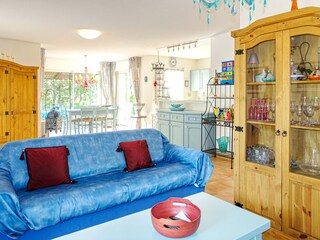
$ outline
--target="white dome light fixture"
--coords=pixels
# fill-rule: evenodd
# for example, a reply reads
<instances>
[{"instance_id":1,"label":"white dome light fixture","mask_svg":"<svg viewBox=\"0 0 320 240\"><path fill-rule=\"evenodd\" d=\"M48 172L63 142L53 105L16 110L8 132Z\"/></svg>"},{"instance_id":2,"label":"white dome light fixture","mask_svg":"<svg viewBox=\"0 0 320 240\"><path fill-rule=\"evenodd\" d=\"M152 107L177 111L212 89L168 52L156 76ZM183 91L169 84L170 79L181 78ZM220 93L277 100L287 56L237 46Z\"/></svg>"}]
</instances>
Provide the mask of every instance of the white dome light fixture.
<instances>
[{"instance_id":1,"label":"white dome light fixture","mask_svg":"<svg viewBox=\"0 0 320 240\"><path fill-rule=\"evenodd\" d=\"M78 32L78 34L82 37L86 39L94 39L98 38L101 34L101 31L100 31L93 29L80 29L76 31Z\"/></svg>"}]
</instances>

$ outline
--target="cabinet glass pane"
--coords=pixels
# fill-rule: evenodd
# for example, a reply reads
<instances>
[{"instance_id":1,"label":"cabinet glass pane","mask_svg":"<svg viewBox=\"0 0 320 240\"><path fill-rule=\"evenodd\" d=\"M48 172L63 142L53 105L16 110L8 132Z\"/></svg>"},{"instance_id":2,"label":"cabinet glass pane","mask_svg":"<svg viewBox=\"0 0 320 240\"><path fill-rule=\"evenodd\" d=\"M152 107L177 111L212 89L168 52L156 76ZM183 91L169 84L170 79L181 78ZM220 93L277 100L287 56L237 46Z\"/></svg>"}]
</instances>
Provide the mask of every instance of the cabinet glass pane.
<instances>
[{"instance_id":1,"label":"cabinet glass pane","mask_svg":"<svg viewBox=\"0 0 320 240\"><path fill-rule=\"evenodd\" d=\"M290 70L291 80L320 80L320 76L319 72L315 71L319 68L320 55L319 51L320 45L320 37L312 35L300 35L291 37L291 47L290 66Z\"/></svg>"},{"instance_id":2,"label":"cabinet glass pane","mask_svg":"<svg viewBox=\"0 0 320 240\"><path fill-rule=\"evenodd\" d=\"M275 127L266 125L247 123L247 155L246 160L252 162L273 167L274 167L275 157L275 137L274 139L275 133Z\"/></svg>"},{"instance_id":3,"label":"cabinet glass pane","mask_svg":"<svg viewBox=\"0 0 320 240\"><path fill-rule=\"evenodd\" d=\"M246 53L247 59L246 64L247 62L247 71L246 78L248 83L261 82L275 82L276 65L275 52L276 51L275 46L275 40L269 40L271 41L266 41L259 44L252 48L247 49Z\"/></svg>"},{"instance_id":4,"label":"cabinet glass pane","mask_svg":"<svg viewBox=\"0 0 320 240\"><path fill-rule=\"evenodd\" d=\"M320 178L320 149L319 145L320 135L320 121L319 117L320 101L320 73L318 69L319 67L320 55L320 37L313 35L300 35L291 37L290 76L291 81L290 102L290 160L290 167L291 171L296 173Z\"/></svg>"},{"instance_id":5,"label":"cabinet glass pane","mask_svg":"<svg viewBox=\"0 0 320 240\"><path fill-rule=\"evenodd\" d=\"M276 70L275 65L275 40L269 40L261 43L252 48L246 50L247 59L246 60L247 67L246 76L246 118L247 122L246 137L246 160L255 163L272 167L275 167L275 136L276 104L275 100L276 92L276 81L275 74Z\"/></svg>"}]
</instances>

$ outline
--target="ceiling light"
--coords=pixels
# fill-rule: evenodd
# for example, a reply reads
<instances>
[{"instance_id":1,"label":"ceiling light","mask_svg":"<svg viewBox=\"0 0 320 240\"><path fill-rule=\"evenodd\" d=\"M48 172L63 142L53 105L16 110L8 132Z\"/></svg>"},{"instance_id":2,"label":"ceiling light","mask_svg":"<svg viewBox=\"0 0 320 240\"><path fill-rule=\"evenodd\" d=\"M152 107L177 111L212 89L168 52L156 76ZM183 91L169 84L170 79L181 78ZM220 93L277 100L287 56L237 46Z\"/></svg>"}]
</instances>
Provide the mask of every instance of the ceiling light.
<instances>
[{"instance_id":1,"label":"ceiling light","mask_svg":"<svg viewBox=\"0 0 320 240\"><path fill-rule=\"evenodd\" d=\"M93 75L88 73L87 60L87 55L84 55L85 59L85 61L84 74L79 74L75 76L75 82L80 86L84 88L88 88L92 85L97 83L98 80L96 75Z\"/></svg>"},{"instance_id":2,"label":"ceiling light","mask_svg":"<svg viewBox=\"0 0 320 240\"><path fill-rule=\"evenodd\" d=\"M97 38L101 35L101 31L96 30L92 29L80 29L77 31L80 36L86 39L93 39Z\"/></svg>"}]
</instances>

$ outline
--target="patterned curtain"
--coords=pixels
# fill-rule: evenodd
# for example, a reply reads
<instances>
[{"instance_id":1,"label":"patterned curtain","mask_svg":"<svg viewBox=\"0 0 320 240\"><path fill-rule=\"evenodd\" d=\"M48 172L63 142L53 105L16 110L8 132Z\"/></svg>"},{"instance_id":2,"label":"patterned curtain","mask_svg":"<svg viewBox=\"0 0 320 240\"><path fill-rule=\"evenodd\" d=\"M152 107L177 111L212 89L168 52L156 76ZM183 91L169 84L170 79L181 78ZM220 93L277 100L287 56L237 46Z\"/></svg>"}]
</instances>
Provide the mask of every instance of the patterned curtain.
<instances>
[{"instance_id":1,"label":"patterned curtain","mask_svg":"<svg viewBox=\"0 0 320 240\"><path fill-rule=\"evenodd\" d=\"M133 82L135 97L137 103L139 103L140 97L140 87L141 69L141 57L132 57L130 58L129 59L129 68L131 76L131 78Z\"/></svg>"},{"instance_id":2,"label":"patterned curtain","mask_svg":"<svg viewBox=\"0 0 320 240\"><path fill-rule=\"evenodd\" d=\"M115 82L116 78L115 76L116 62L100 62L101 75L101 79L100 84L102 92L107 104L111 105L115 105L115 98L116 88L115 90L116 85Z\"/></svg>"}]
</instances>

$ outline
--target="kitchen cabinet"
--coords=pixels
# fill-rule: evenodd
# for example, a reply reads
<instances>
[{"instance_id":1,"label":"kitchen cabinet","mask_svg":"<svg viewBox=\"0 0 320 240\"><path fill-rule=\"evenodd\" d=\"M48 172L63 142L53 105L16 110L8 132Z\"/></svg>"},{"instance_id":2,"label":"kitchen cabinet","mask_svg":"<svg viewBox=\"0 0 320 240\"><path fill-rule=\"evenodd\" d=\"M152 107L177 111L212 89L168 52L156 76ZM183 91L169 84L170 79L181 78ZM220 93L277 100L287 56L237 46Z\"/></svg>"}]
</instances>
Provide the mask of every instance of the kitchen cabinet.
<instances>
[{"instance_id":1,"label":"kitchen cabinet","mask_svg":"<svg viewBox=\"0 0 320 240\"><path fill-rule=\"evenodd\" d=\"M198 69L196 70L191 70L190 73L190 85L191 91L199 91L205 88L208 81L210 77L210 70L208 69Z\"/></svg>"},{"instance_id":2,"label":"kitchen cabinet","mask_svg":"<svg viewBox=\"0 0 320 240\"><path fill-rule=\"evenodd\" d=\"M319 104L320 92L320 75L310 73L319 67L320 59L319 53L320 45L320 8L310 7L258 20L246 28L232 32L235 42L235 117L235 162L234 166L235 174L235 201L247 209L270 219L273 227L291 235L296 239L320 239L320 144ZM262 78L256 78L264 69L268 74ZM254 62L256 56L260 60Z\"/></svg>"},{"instance_id":3,"label":"kitchen cabinet","mask_svg":"<svg viewBox=\"0 0 320 240\"><path fill-rule=\"evenodd\" d=\"M162 132L169 140L171 143L182 146L199 150L201 150L201 112L183 111L178 111L176 112L168 110L162 109L164 110L158 110L157 114L158 120L158 130Z\"/></svg>"},{"instance_id":4,"label":"kitchen cabinet","mask_svg":"<svg viewBox=\"0 0 320 240\"><path fill-rule=\"evenodd\" d=\"M0 60L0 96L1 100L0 107L0 146L9 141L11 141L38 137L38 117L37 113L38 105L37 74L38 68L19 65L19 64L4 60Z\"/></svg>"}]
</instances>

